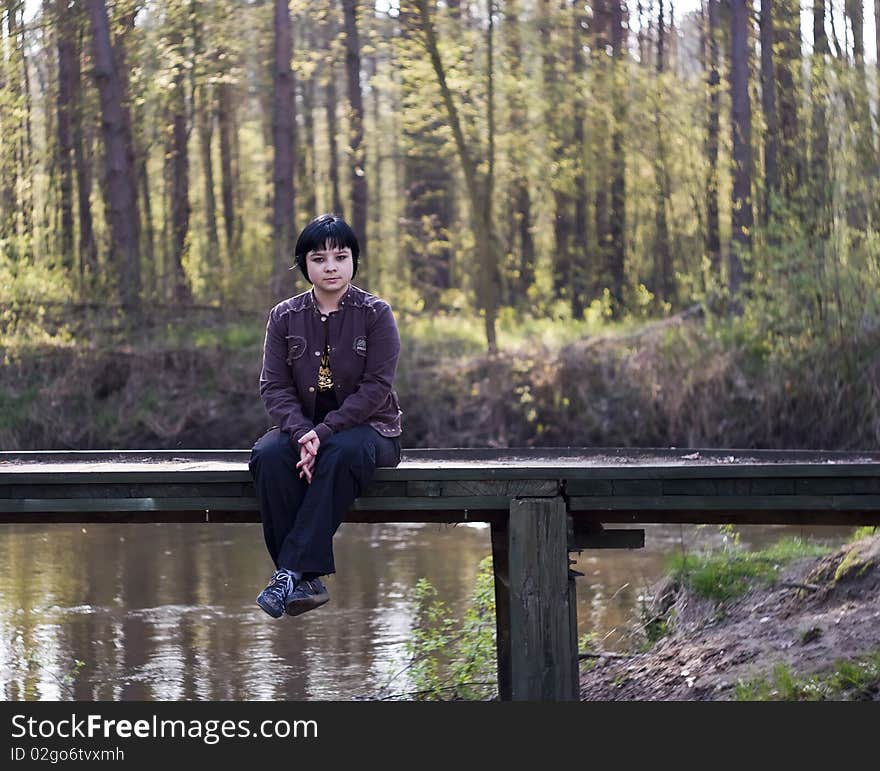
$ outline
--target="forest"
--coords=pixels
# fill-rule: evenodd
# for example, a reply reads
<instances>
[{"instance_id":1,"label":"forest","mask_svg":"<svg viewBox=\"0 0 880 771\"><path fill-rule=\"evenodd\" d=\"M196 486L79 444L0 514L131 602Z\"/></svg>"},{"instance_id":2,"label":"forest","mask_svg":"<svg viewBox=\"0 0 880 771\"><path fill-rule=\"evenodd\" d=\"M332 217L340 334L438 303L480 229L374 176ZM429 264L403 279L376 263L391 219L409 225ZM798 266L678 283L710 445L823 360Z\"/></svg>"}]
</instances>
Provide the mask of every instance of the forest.
<instances>
[{"instance_id":1,"label":"forest","mask_svg":"<svg viewBox=\"0 0 880 771\"><path fill-rule=\"evenodd\" d=\"M2 0L0 12L0 449L244 445L263 425L256 385L265 313L276 302L308 287L291 269L295 234L317 212L341 212L359 234L362 258L356 283L393 304L405 343L398 380L410 446L620 445L874 448L880 439L880 37L880 0L755 0L580 0L378 1L334 0Z\"/></svg>"}]
</instances>

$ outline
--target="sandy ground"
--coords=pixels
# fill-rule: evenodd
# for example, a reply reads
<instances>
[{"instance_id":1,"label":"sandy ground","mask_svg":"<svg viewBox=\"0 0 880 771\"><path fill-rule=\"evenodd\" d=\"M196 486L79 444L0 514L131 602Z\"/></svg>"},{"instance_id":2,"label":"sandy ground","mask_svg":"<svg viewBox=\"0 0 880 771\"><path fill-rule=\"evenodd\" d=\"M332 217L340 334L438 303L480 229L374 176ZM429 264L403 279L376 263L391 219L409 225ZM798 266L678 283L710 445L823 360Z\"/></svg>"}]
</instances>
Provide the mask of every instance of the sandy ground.
<instances>
[{"instance_id":1,"label":"sandy ground","mask_svg":"<svg viewBox=\"0 0 880 771\"><path fill-rule=\"evenodd\" d=\"M581 700L725 700L734 698L736 683L771 674L775 664L783 662L798 674L813 674L829 667L837 660L854 658L880 650L880 535L875 535L844 547L825 558L804 560L787 567L773 586L756 589L724 608L669 585L657 588L656 598L665 596L673 632L659 641L650 651L622 658L602 658L581 662ZM880 701L880 693L874 692L868 695Z\"/></svg>"}]
</instances>

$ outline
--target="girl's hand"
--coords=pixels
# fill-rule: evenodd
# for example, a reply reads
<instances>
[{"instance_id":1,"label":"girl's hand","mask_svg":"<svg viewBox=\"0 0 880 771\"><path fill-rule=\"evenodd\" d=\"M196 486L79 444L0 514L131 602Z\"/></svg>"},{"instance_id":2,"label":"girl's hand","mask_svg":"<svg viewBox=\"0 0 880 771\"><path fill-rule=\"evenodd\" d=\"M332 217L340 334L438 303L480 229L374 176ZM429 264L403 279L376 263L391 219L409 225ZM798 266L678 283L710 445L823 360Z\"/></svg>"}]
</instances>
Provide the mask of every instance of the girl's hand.
<instances>
[{"instance_id":1,"label":"girl's hand","mask_svg":"<svg viewBox=\"0 0 880 771\"><path fill-rule=\"evenodd\" d=\"M305 446L301 446L301 457L296 467L299 471L299 478L305 477L307 482L311 484L315 462L315 457L307 450Z\"/></svg>"},{"instance_id":2,"label":"girl's hand","mask_svg":"<svg viewBox=\"0 0 880 771\"><path fill-rule=\"evenodd\" d=\"M314 458L316 457L320 446L320 439L313 428L298 440L301 450L305 449Z\"/></svg>"}]
</instances>

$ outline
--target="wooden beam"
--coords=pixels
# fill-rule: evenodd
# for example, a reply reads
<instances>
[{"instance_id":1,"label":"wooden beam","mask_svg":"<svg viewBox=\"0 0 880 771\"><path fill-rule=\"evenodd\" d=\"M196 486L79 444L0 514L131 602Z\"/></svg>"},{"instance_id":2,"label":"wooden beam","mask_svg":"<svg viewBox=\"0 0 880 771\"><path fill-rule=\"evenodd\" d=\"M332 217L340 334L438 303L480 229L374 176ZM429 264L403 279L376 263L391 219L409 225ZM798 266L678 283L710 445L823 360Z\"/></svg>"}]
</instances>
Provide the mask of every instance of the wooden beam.
<instances>
[{"instance_id":1,"label":"wooden beam","mask_svg":"<svg viewBox=\"0 0 880 771\"><path fill-rule=\"evenodd\" d=\"M512 701L512 678L509 571L509 523L506 516L504 520L491 525L491 536L496 614L496 637L498 692L500 701Z\"/></svg>"},{"instance_id":2,"label":"wooden beam","mask_svg":"<svg viewBox=\"0 0 880 771\"><path fill-rule=\"evenodd\" d=\"M569 701L578 699L577 655L572 650L571 610L569 606L569 588L566 510L564 500L558 497L551 499L528 498L511 501L509 527L509 572L512 690L512 698L516 701Z\"/></svg>"}]
</instances>

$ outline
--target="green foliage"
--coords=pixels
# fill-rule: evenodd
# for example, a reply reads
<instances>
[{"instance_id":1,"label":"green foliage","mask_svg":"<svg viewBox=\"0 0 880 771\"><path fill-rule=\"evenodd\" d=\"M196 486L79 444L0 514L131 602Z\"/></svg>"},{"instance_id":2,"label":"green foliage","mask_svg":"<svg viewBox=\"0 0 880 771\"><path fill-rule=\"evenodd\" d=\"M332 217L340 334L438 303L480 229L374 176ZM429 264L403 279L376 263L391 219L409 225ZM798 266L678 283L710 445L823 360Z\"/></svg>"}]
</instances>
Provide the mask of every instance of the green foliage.
<instances>
[{"instance_id":1,"label":"green foliage","mask_svg":"<svg viewBox=\"0 0 880 771\"><path fill-rule=\"evenodd\" d=\"M874 535L877 531L877 526L866 525L861 527L855 528L849 539L850 542L854 542Z\"/></svg>"},{"instance_id":2,"label":"green foliage","mask_svg":"<svg viewBox=\"0 0 880 771\"><path fill-rule=\"evenodd\" d=\"M829 671L807 676L799 676L787 665L781 662L775 665L770 676L761 676L736 684L735 699L741 701L812 701L835 700L840 701L873 700L880 691L880 651L852 660L838 660Z\"/></svg>"},{"instance_id":3,"label":"green foliage","mask_svg":"<svg viewBox=\"0 0 880 771\"><path fill-rule=\"evenodd\" d=\"M405 670L414 688L413 697L419 700L484 700L496 698L497 692L496 626L495 617L494 580L491 557L486 557L480 563L471 600L461 620L456 620L445 602L439 600L437 590L424 578L419 581L413 595L416 610L413 628L406 646L409 662Z\"/></svg>"},{"instance_id":4,"label":"green foliage","mask_svg":"<svg viewBox=\"0 0 880 771\"><path fill-rule=\"evenodd\" d=\"M756 581L767 584L772 583L783 566L797 559L810 556L817 556L827 553L828 548L806 542L799 538L787 538L763 550L749 552L733 547L710 553L690 555L686 554L675 554L671 559L671 571L675 579L700 596L723 603L744 595Z\"/></svg>"}]
</instances>

